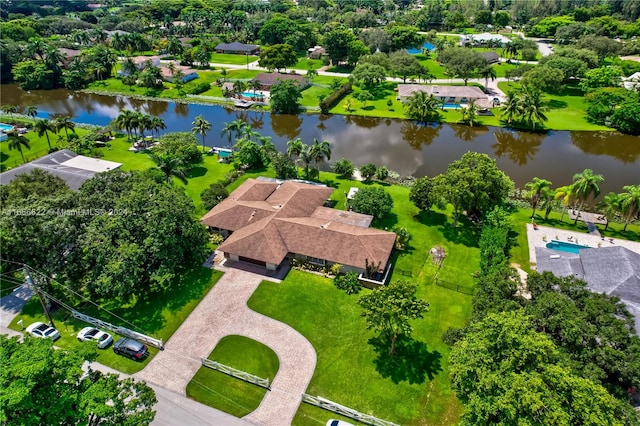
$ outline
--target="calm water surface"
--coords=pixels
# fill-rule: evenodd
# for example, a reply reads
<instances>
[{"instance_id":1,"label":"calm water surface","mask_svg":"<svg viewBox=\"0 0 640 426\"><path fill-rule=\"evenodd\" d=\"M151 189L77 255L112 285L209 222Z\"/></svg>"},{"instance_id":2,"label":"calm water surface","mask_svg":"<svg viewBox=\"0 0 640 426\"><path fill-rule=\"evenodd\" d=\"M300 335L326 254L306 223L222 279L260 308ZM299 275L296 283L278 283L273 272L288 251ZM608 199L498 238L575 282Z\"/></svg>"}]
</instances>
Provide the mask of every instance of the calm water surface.
<instances>
[{"instance_id":1,"label":"calm water surface","mask_svg":"<svg viewBox=\"0 0 640 426\"><path fill-rule=\"evenodd\" d=\"M512 131L500 128L440 124L436 125L418 125L412 121L335 115L275 115L251 111L234 111L218 106L177 104L172 102L136 100L121 96L107 96L60 90L23 92L15 85L1 85L0 103L22 106L35 105L42 117L55 113L70 114L77 122L106 125L124 109L132 109L163 118L168 126L167 131L189 131L196 116L201 114L212 123L212 129L205 140L208 146L226 146L227 140L219 135L224 123L240 118L249 123L253 129L271 137L278 150L286 150L286 141L299 137L308 145L315 138L329 141L332 146L332 162L344 157L350 159L357 165L368 163L383 165L404 175L431 176L444 172L448 164L459 158L467 151L483 152L495 158L499 167L504 171L521 187L535 176L552 180L554 187L571 183L572 175L588 167L606 177L601 187L603 195L610 191L620 192L624 185L640 184L640 138L613 132L580 132L558 131L541 134Z\"/></svg>"}]
</instances>

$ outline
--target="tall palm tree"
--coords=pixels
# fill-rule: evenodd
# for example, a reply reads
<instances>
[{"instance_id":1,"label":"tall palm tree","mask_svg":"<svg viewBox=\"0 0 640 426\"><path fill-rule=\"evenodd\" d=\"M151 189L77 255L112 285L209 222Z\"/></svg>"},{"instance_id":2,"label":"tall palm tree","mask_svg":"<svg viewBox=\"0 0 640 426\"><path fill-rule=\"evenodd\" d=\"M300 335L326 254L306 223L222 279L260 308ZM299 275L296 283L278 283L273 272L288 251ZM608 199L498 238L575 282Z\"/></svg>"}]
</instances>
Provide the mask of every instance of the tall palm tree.
<instances>
[{"instance_id":1,"label":"tall palm tree","mask_svg":"<svg viewBox=\"0 0 640 426\"><path fill-rule=\"evenodd\" d=\"M53 132L54 128L53 124L47 119L40 119L35 121L34 125L34 129L37 133L39 137L46 136L47 142L49 147L49 151L53 150L52 149L49 136L49 131Z\"/></svg>"},{"instance_id":2,"label":"tall palm tree","mask_svg":"<svg viewBox=\"0 0 640 426\"><path fill-rule=\"evenodd\" d=\"M467 124L471 127L475 124L477 124L477 116L478 108L474 101L471 101L468 106L463 108L461 112L462 117L462 121Z\"/></svg>"},{"instance_id":3,"label":"tall palm tree","mask_svg":"<svg viewBox=\"0 0 640 426\"><path fill-rule=\"evenodd\" d=\"M496 70L493 66L489 65L487 65L479 70L479 73L480 77L485 78L485 89L488 85L488 81L490 77L492 82L497 78Z\"/></svg>"},{"instance_id":4,"label":"tall palm tree","mask_svg":"<svg viewBox=\"0 0 640 426\"><path fill-rule=\"evenodd\" d=\"M319 174L319 164L325 160L329 161L331 156L331 147L329 142L325 140L320 141L315 137L312 146L311 144L310 150L313 158L316 164L316 169Z\"/></svg>"},{"instance_id":5,"label":"tall palm tree","mask_svg":"<svg viewBox=\"0 0 640 426\"><path fill-rule=\"evenodd\" d=\"M539 202L542 198L543 192L546 189L551 187L551 182L545 179L534 177L531 182L526 183L525 187L528 191L528 196L530 197L530 201L532 208L532 213L531 218L534 218L536 209Z\"/></svg>"},{"instance_id":6,"label":"tall palm tree","mask_svg":"<svg viewBox=\"0 0 640 426\"><path fill-rule=\"evenodd\" d=\"M137 115L137 126L140 131L140 137L144 139L144 134L146 130L151 130L151 116L148 115L140 112L138 112Z\"/></svg>"},{"instance_id":7,"label":"tall palm tree","mask_svg":"<svg viewBox=\"0 0 640 426\"><path fill-rule=\"evenodd\" d=\"M422 91L416 91L410 96L406 105L407 111L407 115L411 118L420 122L427 122L437 114L437 109L441 103L434 96Z\"/></svg>"},{"instance_id":8,"label":"tall palm tree","mask_svg":"<svg viewBox=\"0 0 640 426\"><path fill-rule=\"evenodd\" d=\"M549 188L544 188L541 192L541 197L544 202L545 214L544 221L548 220L549 215L553 208L556 203L555 192L552 188L548 187Z\"/></svg>"},{"instance_id":9,"label":"tall palm tree","mask_svg":"<svg viewBox=\"0 0 640 426\"><path fill-rule=\"evenodd\" d=\"M238 119L231 122L225 123L225 125L221 131L220 135L222 136L227 135L228 139L228 147L231 148L231 141L233 136L235 135L235 139L238 139L245 131L248 125L245 121Z\"/></svg>"},{"instance_id":10,"label":"tall palm tree","mask_svg":"<svg viewBox=\"0 0 640 426\"><path fill-rule=\"evenodd\" d=\"M598 209L606 216L607 220L604 230L605 232L607 229L609 224L614 217L616 213L622 211L622 206L620 194L618 194L611 192L604 197L604 199L598 205Z\"/></svg>"},{"instance_id":11,"label":"tall palm tree","mask_svg":"<svg viewBox=\"0 0 640 426\"><path fill-rule=\"evenodd\" d=\"M165 122L162 118L153 116L151 119L150 128L151 131L156 133L158 137L159 135L159 131L167 129L167 126Z\"/></svg>"},{"instance_id":12,"label":"tall palm tree","mask_svg":"<svg viewBox=\"0 0 640 426\"><path fill-rule=\"evenodd\" d=\"M7 133L8 139L8 146L10 150L14 150L14 149L18 150L21 156L24 164L26 161L22 149L24 147L30 150L29 140L25 137L21 135L14 131L12 131Z\"/></svg>"},{"instance_id":13,"label":"tall palm tree","mask_svg":"<svg viewBox=\"0 0 640 426\"><path fill-rule=\"evenodd\" d=\"M35 106L27 106L25 109L25 115L26 115L33 119L34 118L37 116L38 112L37 107Z\"/></svg>"},{"instance_id":14,"label":"tall palm tree","mask_svg":"<svg viewBox=\"0 0 640 426\"><path fill-rule=\"evenodd\" d=\"M11 118L12 121L13 119L13 114L18 112L18 108L16 105L4 104L1 108L4 114L9 114Z\"/></svg>"},{"instance_id":15,"label":"tall palm tree","mask_svg":"<svg viewBox=\"0 0 640 426\"><path fill-rule=\"evenodd\" d=\"M202 138L202 142L203 152L205 149L205 138L207 134L212 128L211 123L204 119L202 115L198 115L192 123L194 127L190 130L195 134L200 134Z\"/></svg>"},{"instance_id":16,"label":"tall palm tree","mask_svg":"<svg viewBox=\"0 0 640 426\"><path fill-rule=\"evenodd\" d=\"M523 90L521 97L521 107L522 115L526 122L530 124L535 131L536 122L543 122L549 120L544 113L547 109L543 103L539 92L537 91Z\"/></svg>"},{"instance_id":17,"label":"tall palm tree","mask_svg":"<svg viewBox=\"0 0 640 426\"><path fill-rule=\"evenodd\" d=\"M603 176L599 174L594 174L591 169L585 169L583 172L575 174L573 177L573 184L572 184L575 197L580 200L580 204L578 208L578 213L580 212L586 200L591 196L596 197L599 195L600 191L598 184L604 180ZM578 219L577 213L573 224L576 224Z\"/></svg>"},{"instance_id":18,"label":"tall palm tree","mask_svg":"<svg viewBox=\"0 0 640 426\"><path fill-rule=\"evenodd\" d=\"M291 158L295 157L299 157L302 152L305 148L306 146L302 141L300 138L296 138L296 139L288 141L287 144L287 155Z\"/></svg>"},{"instance_id":19,"label":"tall palm tree","mask_svg":"<svg viewBox=\"0 0 640 426\"><path fill-rule=\"evenodd\" d=\"M638 216L640 213L640 185L628 185L623 187L624 192L619 195L622 209L625 214L625 224L622 231L625 231L629 223L630 223L634 216Z\"/></svg>"},{"instance_id":20,"label":"tall palm tree","mask_svg":"<svg viewBox=\"0 0 640 426\"><path fill-rule=\"evenodd\" d=\"M554 198L557 200L562 200L563 207L560 221L562 221L566 209L569 203L574 196L573 184L560 187L556 188Z\"/></svg>"},{"instance_id":21,"label":"tall palm tree","mask_svg":"<svg viewBox=\"0 0 640 426\"><path fill-rule=\"evenodd\" d=\"M303 149L300 153L297 160L304 165L305 175L305 179L309 180L309 171L311 163L314 161L314 154L311 149L312 146L304 145Z\"/></svg>"},{"instance_id":22,"label":"tall palm tree","mask_svg":"<svg viewBox=\"0 0 640 426\"><path fill-rule=\"evenodd\" d=\"M500 118L506 120L509 125L522 114L522 109L520 101L518 97L512 93L509 93L506 101L501 108L501 113Z\"/></svg>"},{"instance_id":23,"label":"tall palm tree","mask_svg":"<svg viewBox=\"0 0 640 426\"><path fill-rule=\"evenodd\" d=\"M57 131L63 130L65 131L65 135L68 141L68 130L72 130L72 133L76 133L75 130L75 123L71 120L71 116L67 115L60 115L55 120L55 126Z\"/></svg>"},{"instance_id":24,"label":"tall palm tree","mask_svg":"<svg viewBox=\"0 0 640 426\"><path fill-rule=\"evenodd\" d=\"M253 80L249 82L249 85L252 90L255 96L256 91L261 89L262 87L262 85L260 81L256 80Z\"/></svg>"},{"instance_id":25,"label":"tall palm tree","mask_svg":"<svg viewBox=\"0 0 640 426\"><path fill-rule=\"evenodd\" d=\"M132 140L132 128L133 130L132 123L135 116L135 112L130 110L123 110L112 122L115 128L119 130L125 130L128 136L128 140Z\"/></svg>"},{"instance_id":26,"label":"tall palm tree","mask_svg":"<svg viewBox=\"0 0 640 426\"><path fill-rule=\"evenodd\" d=\"M180 159L169 153L156 154L152 152L149 156L160 170L165 174L167 182L171 185L173 183L172 176L177 178L186 185L188 183L183 163Z\"/></svg>"}]
</instances>

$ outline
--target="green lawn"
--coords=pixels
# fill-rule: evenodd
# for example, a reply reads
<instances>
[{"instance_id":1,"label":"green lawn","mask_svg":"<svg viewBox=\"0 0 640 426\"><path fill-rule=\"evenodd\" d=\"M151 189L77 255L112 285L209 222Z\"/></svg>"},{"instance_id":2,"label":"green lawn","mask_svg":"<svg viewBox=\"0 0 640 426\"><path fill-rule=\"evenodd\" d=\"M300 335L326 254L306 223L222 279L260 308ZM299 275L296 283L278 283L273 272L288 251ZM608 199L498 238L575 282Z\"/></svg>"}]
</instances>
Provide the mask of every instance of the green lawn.
<instances>
[{"instance_id":1,"label":"green lawn","mask_svg":"<svg viewBox=\"0 0 640 426\"><path fill-rule=\"evenodd\" d=\"M289 68L300 70L307 70L312 69L317 70L323 66L322 60L318 59L311 59L305 56L299 58L297 63Z\"/></svg>"},{"instance_id":2,"label":"green lawn","mask_svg":"<svg viewBox=\"0 0 640 426\"><path fill-rule=\"evenodd\" d=\"M147 333L166 342L222 275L221 272L205 268L197 268L183 274L176 281L173 288L165 293L151 295L146 299L124 304L109 300L95 301L103 307L126 321L121 320L87 302L79 302L75 307L78 311L114 324L131 328ZM76 333L88 324L75 319L63 308L54 313L54 321L62 337L55 344L62 348L71 348L85 343L77 342ZM149 347L151 356L141 362L135 361L115 354L110 347L104 350L98 350L97 361L127 374L131 374L141 370L158 351L158 349ZM46 322L41 306L37 298L32 298L21 312L11 323L9 327L15 330L21 330L17 323L21 319L26 326L36 321ZM114 340L119 337L114 334ZM65 302L70 303L69 298Z\"/></svg>"},{"instance_id":3,"label":"green lawn","mask_svg":"<svg viewBox=\"0 0 640 426\"><path fill-rule=\"evenodd\" d=\"M544 123L544 128L556 130L595 131L614 130L605 126L592 123L587 120L584 98L578 91L568 88L565 94L557 95L544 93L543 99L548 109L546 113L548 121ZM519 83L499 82L498 87L506 93L512 92L520 87Z\"/></svg>"},{"instance_id":4,"label":"green lawn","mask_svg":"<svg viewBox=\"0 0 640 426\"><path fill-rule=\"evenodd\" d=\"M446 79L450 77L446 74L444 66L435 60L435 54L430 54L427 60L427 55L421 54L413 55L418 59L419 63L427 68L431 74L435 75L435 79Z\"/></svg>"},{"instance_id":5,"label":"green lawn","mask_svg":"<svg viewBox=\"0 0 640 426\"><path fill-rule=\"evenodd\" d=\"M230 376L207 367L201 367L187 386L186 390L187 396L197 401L238 417L243 417L256 409L259 405L267 391L266 389ZM224 337L207 358L271 381L275 376L279 367L278 357L270 348L258 342L242 336L233 335Z\"/></svg>"},{"instance_id":6,"label":"green lawn","mask_svg":"<svg viewBox=\"0 0 640 426\"><path fill-rule=\"evenodd\" d=\"M311 85L305 89L301 92L302 96L301 103L303 106L312 107L319 107L319 102L318 96L322 95L329 96L333 91L329 88L317 85Z\"/></svg>"},{"instance_id":7,"label":"green lawn","mask_svg":"<svg viewBox=\"0 0 640 426\"><path fill-rule=\"evenodd\" d=\"M245 65L249 63L253 62L259 59L259 57L250 55L247 63L247 56L242 54L232 54L212 53L210 61L212 63L226 64L239 65Z\"/></svg>"}]
</instances>

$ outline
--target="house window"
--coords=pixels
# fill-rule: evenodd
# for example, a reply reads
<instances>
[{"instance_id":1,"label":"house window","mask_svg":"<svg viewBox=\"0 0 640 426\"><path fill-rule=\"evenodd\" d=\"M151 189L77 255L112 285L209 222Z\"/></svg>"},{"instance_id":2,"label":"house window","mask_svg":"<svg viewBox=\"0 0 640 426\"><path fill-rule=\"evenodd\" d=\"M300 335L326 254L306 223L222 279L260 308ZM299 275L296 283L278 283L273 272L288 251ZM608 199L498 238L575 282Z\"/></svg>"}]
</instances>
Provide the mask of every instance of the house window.
<instances>
[{"instance_id":1,"label":"house window","mask_svg":"<svg viewBox=\"0 0 640 426\"><path fill-rule=\"evenodd\" d=\"M324 266L326 262L325 261L324 259L317 258L309 256L307 258L308 262L314 264Z\"/></svg>"},{"instance_id":2,"label":"house window","mask_svg":"<svg viewBox=\"0 0 640 426\"><path fill-rule=\"evenodd\" d=\"M461 102L466 103L468 102L468 99L465 97L461 99Z\"/></svg>"}]
</instances>

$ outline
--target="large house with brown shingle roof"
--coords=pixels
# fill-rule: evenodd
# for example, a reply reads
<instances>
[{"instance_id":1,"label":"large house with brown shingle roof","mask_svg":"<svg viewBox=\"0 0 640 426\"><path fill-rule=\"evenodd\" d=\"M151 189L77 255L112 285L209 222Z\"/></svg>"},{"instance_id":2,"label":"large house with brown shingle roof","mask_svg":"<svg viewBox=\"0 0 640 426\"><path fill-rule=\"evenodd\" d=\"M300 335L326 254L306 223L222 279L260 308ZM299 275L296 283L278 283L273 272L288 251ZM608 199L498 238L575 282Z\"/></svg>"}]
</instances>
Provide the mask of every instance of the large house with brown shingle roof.
<instances>
[{"instance_id":1,"label":"large house with brown shingle roof","mask_svg":"<svg viewBox=\"0 0 640 426\"><path fill-rule=\"evenodd\" d=\"M371 216L323 207L334 189L321 185L317 185L295 181L279 181L255 179L248 179L227 198L210 210L200 221L205 225L219 230L229 237L217 248L229 259L257 264L275 271L285 259L297 258L321 265L341 264L344 272L349 271L364 272L367 264L380 265L380 271L385 270L395 242L396 234L369 227Z\"/></svg>"},{"instance_id":2,"label":"large house with brown shingle roof","mask_svg":"<svg viewBox=\"0 0 640 426\"><path fill-rule=\"evenodd\" d=\"M286 80L293 81L296 86L301 90L309 86L309 80L305 77L301 75L295 74L269 73L261 73L256 75L252 81L256 81L260 82L261 90L265 90L269 91L274 85Z\"/></svg>"}]
</instances>

